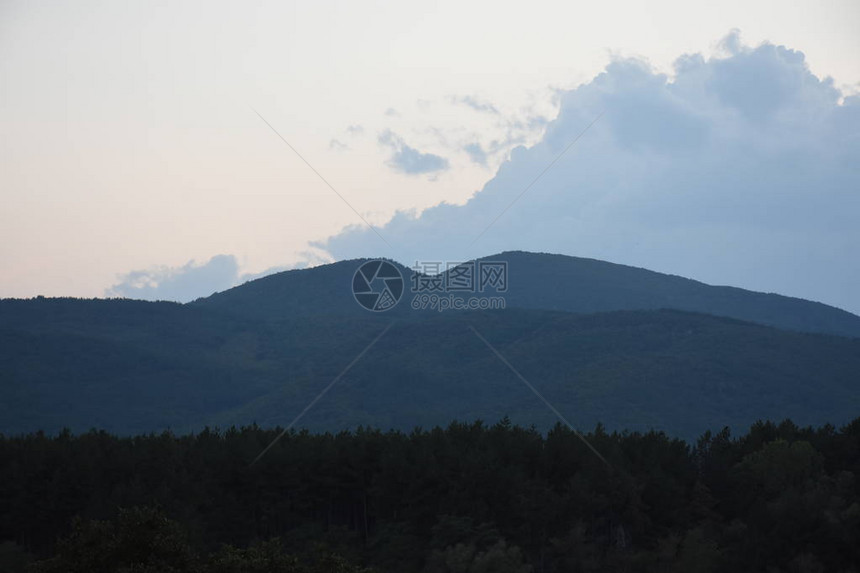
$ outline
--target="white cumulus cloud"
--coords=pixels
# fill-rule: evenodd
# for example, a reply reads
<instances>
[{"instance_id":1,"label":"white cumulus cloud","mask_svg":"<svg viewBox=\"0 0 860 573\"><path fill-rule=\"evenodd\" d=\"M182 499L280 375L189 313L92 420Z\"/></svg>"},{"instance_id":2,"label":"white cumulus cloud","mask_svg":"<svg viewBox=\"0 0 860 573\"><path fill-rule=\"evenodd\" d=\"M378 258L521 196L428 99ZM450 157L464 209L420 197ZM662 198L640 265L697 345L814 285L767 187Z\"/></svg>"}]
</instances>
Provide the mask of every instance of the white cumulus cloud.
<instances>
[{"instance_id":1,"label":"white cumulus cloud","mask_svg":"<svg viewBox=\"0 0 860 573\"><path fill-rule=\"evenodd\" d=\"M810 298L860 312L860 224L860 96L842 94L829 78L819 78L810 71L801 52L768 43L755 47L744 46L734 32L721 42L719 56L687 55L677 59L672 77L655 72L647 63L636 59L617 59L593 80L561 95L559 113L536 146L515 148L493 178L464 206L441 204L419 214L400 212L379 230L395 248L389 252L372 232L355 226L319 244L336 259L385 255L408 263L417 260L459 260L511 249L546 251L598 258L688 276L713 283L728 284ZM602 118L520 198L516 199L600 113Z\"/></svg>"}]
</instances>

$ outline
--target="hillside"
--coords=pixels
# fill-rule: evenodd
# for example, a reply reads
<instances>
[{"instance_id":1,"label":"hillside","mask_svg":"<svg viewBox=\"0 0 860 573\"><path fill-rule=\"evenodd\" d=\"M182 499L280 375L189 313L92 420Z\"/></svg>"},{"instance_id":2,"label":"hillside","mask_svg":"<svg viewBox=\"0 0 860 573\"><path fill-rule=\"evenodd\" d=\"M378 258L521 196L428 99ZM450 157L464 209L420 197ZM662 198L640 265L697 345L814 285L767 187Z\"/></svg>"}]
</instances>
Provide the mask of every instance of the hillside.
<instances>
[{"instance_id":1,"label":"hillside","mask_svg":"<svg viewBox=\"0 0 860 573\"><path fill-rule=\"evenodd\" d=\"M596 260L559 255L519 252L506 252L484 259L508 262L509 288L505 296L507 307L587 313L621 310L652 310L665 308L723 316L803 332L816 332L860 337L860 317L825 304L774 294L760 293L732 287L709 285L686 278ZM279 320L305 316L361 316L365 311L354 302L351 289L353 274L364 260L351 260L308 269L280 272L196 301L192 305L254 319ZM408 290L399 304L387 314L401 316L419 314L409 309ZM398 264L408 283L413 271Z\"/></svg>"},{"instance_id":2,"label":"hillside","mask_svg":"<svg viewBox=\"0 0 860 573\"><path fill-rule=\"evenodd\" d=\"M492 313L468 313L437 317L421 322L399 321L349 373L340 384L303 419L303 425L319 430L366 425L387 428L431 427L452 420L495 420L507 415L516 423L547 429L557 420L469 329L472 325L484 336L577 427L591 428L600 421L612 429L648 430L654 427L685 438L693 438L708 428L724 424L740 429L760 418L782 419L788 417L801 423L846 422L860 410L860 387L855 376L860 369L860 340L789 332L717 317L671 311L625 311L581 316L540 311L511 310ZM329 369L291 385L278 385L272 393L218 417L222 426L254 419L265 425L286 424L384 325L357 324L362 334L343 333L329 349L319 349Z\"/></svg>"},{"instance_id":3,"label":"hillside","mask_svg":"<svg viewBox=\"0 0 860 573\"><path fill-rule=\"evenodd\" d=\"M725 318L674 311L624 311L584 315L553 311L513 309L499 312L437 314L400 317L386 335L301 422L312 429L336 430L361 424L404 429L475 419L496 420L508 414L514 422L548 429L556 420L468 328L474 326L577 427L590 428L599 421L611 428L660 429L685 438L724 424L742 428L759 418L791 418L800 423L846 422L860 410L860 391L855 374L860 370L860 339L784 331ZM42 429L51 432L66 426L78 431L98 427L122 434L240 424L285 425L394 318L386 313L261 321L212 312L204 306L115 300L42 299L0 303L0 431L7 434Z\"/></svg>"}]
</instances>

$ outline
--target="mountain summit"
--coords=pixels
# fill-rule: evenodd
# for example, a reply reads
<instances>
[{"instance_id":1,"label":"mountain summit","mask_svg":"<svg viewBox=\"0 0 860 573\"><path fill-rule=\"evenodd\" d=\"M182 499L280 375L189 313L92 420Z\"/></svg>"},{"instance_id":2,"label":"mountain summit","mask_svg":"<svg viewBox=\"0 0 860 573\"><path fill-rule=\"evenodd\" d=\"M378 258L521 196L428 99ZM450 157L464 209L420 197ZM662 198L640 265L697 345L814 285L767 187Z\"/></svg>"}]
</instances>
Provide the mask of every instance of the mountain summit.
<instances>
[{"instance_id":1,"label":"mountain summit","mask_svg":"<svg viewBox=\"0 0 860 573\"><path fill-rule=\"evenodd\" d=\"M587 313L627 310L673 309L721 316L795 331L825 333L860 338L860 317L843 310L813 301L725 286L712 286L686 278L598 260L561 255L513 251L482 258L481 261L502 261L508 264L509 286L504 296L507 308L515 308ZM334 263L308 269L286 271L268 276L191 303L192 305L253 319L278 320L308 316L363 315L367 312L356 303L351 292L352 279L357 268L369 259L358 259ZM408 284L414 270L396 263L407 282L407 290L399 305L388 313L399 316L410 312Z\"/></svg>"}]
</instances>

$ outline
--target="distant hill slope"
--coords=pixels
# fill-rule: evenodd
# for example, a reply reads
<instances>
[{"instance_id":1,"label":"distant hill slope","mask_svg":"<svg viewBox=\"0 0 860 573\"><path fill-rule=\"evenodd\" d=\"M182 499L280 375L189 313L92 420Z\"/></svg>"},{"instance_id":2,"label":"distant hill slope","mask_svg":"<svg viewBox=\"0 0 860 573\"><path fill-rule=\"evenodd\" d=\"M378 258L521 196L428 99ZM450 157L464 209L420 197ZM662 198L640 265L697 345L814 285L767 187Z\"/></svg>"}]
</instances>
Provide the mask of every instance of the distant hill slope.
<instances>
[{"instance_id":1,"label":"distant hill slope","mask_svg":"<svg viewBox=\"0 0 860 573\"><path fill-rule=\"evenodd\" d=\"M267 320L280 320L313 316L345 316L362 317L369 313L355 301L352 291L353 276L361 264L370 259L358 259L327 264L312 268L286 271L267 276L193 302L188 305L217 310L236 316ZM385 314L403 315L410 310L402 301L399 305ZM412 272L398 263L394 263L407 281Z\"/></svg>"},{"instance_id":2,"label":"distant hill slope","mask_svg":"<svg viewBox=\"0 0 860 573\"><path fill-rule=\"evenodd\" d=\"M511 289L506 297L510 307L549 309L588 313L616 310L634 310L667 308L729 317L791 330L837 334L845 336L860 337L860 317L838 308L808 300L726 286L712 286L686 278L598 260L560 255L519 252L507 252L487 258L508 261L511 277Z\"/></svg>"},{"instance_id":3,"label":"distant hill slope","mask_svg":"<svg viewBox=\"0 0 860 573\"><path fill-rule=\"evenodd\" d=\"M407 429L417 426L429 427L449 420L498 419L507 415L516 423L549 428L557 419L469 329L471 324L564 415L580 428L593 428L599 421L614 429L646 430L654 427L692 440L706 430L729 425L740 431L759 418L781 419L789 417L801 424L846 422L860 413L860 340L784 331L723 318L672 311L624 311L586 315L528 310L440 315L425 321L399 321L302 422L317 430L366 425ZM325 376L278 387L273 392L220 417L222 426L253 418L265 424L288 423L328 380ZM333 378L384 324L365 324L362 336L345 332L332 348L327 373Z\"/></svg>"},{"instance_id":4,"label":"distant hill slope","mask_svg":"<svg viewBox=\"0 0 860 573\"><path fill-rule=\"evenodd\" d=\"M847 422L860 412L860 339L785 331L724 318L674 311L628 311L583 315L527 308L493 312L410 315L371 314L300 317L283 320L258 320L214 311L206 306L114 300L41 299L0 301L0 433L99 427L118 433L197 429L204 425L287 424L393 319L396 324L309 413L301 425L316 429L338 430L359 424L406 429L480 418L493 421L508 414L513 421L545 428L556 422L552 415L469 329L472 324L563 413L581 429L600 421L614 429L660 428L686 438L728 424L740 429L759 418L792 418L799 423Z\"/></svg>"},{"instance_id":5,"label":"distant hill slope","mask_svg":"<svg viewBox=\"0 0 860 573\"><path fill-rule=\"evenodd\" d=\"M507 307L586 313L626 310L674 309L723 316L803 332L815 332L860 337L860 317L825 304L774 294L767 294L731 287L713 286L681 277L596 260L559 255L518 252L506 252L484 259L507 261L510 287L505 296ZM192 305L254 319L279 320L307 316L360 316L366 312L354 302L351 290L352 275L364 260L351 260L309 269L278 273L196 301ZM408 290L398 306L387 314L401 316L417 314L409 308L410 294ZM408 284L413 271L398 264Z\"/></svg>"}]
</instances>

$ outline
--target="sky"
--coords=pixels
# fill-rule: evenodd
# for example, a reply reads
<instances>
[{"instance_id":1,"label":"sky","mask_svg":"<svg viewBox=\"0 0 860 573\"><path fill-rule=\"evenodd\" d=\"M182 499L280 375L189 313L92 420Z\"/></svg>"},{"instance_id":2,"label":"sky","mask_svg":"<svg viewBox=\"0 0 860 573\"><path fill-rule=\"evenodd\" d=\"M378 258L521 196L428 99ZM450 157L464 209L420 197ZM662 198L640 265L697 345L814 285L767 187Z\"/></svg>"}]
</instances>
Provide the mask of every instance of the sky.
<instances>
[{"instance_id":1,"label":"sky","mask_svg":"<svg viewBox=\"0 0 860 573\"><path fill-rule=\"evenodd\" d=\"M702 280L812 299L860 313L860 97L860 5L856 2L604 2L594 7L567 3L435 2L260 2L253 7L229 2L4 2L0 7L0 297L61 296L119 296L187 301L275 271L362 256L394 258L407 265L427 260L456 261L516 249L598 258Z\"/></svg>"}]
</instances>

